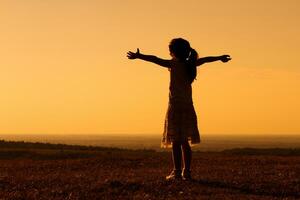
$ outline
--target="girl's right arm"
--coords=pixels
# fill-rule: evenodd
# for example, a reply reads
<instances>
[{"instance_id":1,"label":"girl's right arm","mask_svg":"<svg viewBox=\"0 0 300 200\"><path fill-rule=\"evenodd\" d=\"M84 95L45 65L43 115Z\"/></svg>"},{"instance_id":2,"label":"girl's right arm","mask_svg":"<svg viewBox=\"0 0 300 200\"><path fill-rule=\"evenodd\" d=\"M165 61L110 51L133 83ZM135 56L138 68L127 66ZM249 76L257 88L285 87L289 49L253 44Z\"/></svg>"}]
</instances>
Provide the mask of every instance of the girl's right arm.
<instances>
[{"instance_id":1,"label":"girl's right arm","mask_svg":"<svg viewBox=\"0 0 300 200\"><path fill-rule=\"evenodd\" d=\"M145 55L140 53L139 50L138 48L136 53L129 51L127 54L128 59L139 59L150 62L157 64L164 67L170 68L170 60L167 60L159 58L153 55Z\"/></svg>"}]
</instances>

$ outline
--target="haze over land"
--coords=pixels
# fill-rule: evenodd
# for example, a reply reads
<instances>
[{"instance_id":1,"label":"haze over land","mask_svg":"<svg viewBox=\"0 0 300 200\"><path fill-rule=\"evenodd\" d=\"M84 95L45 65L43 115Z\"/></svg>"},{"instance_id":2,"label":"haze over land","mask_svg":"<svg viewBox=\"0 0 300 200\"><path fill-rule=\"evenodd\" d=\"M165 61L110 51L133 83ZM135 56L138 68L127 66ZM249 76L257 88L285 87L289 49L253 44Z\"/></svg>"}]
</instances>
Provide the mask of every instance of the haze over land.
<instances>
[{"instance_id":1,"label":"haze over land","mask_svg":"<svg viewBox=\"0 0 300 200\"><path fill-rule=\"evenodd\" d=\"M15 141L40 142L45 142L57 144L57 143L64 144L70 144L99 146L124 148L135 149L151 149L161 151L160 146L161 135L157 134L141 135L143 134L100 134L96 135L82 134L71 135L45 134L26 134L22 135L2 134L0 136L0 140ZM200 145L195 146L193 149L203 151L218 151L226 149L239 148L244 148L248 147L253 148L300 148L300 136L290 135L270 135L272 134L264 135L230 135L214 134L212 135L205 135L201 137L202 141Z\"/></svg>"}]
</instances>

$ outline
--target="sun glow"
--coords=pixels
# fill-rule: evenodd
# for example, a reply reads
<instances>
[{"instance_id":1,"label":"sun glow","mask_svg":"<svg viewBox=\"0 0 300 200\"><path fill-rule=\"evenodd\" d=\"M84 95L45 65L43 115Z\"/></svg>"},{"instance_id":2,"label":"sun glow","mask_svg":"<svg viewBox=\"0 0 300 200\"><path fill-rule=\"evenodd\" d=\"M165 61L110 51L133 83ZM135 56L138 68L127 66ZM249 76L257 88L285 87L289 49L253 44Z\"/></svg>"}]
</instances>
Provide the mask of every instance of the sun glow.
<instances>
[{"instance_id":1,"label":"sun glow","mask_svg":"<svg viewBox=\"0 0 300 200\"><path fill-rule=\"evenodd\" d=\"M194 103L198 116L200 132L204 134L218 133L223 134L258 134L271 133L300 134L300 70L299 66L300 38L300 27L295 25L300 23L300 1L292 0L287 2L277 1L243 1L231 0L226 2L189 0L185 1L139 1L135 0L125 1L53 1L17 0L0 2L1 35L0 40L0 89L2 93L0 101L0 133L60 133L64 134L85 133L137 133L146 134L162 132L168 100L169 71L152 64L127 60L126 52L139 47L143 53L155 55L169 59L168 44L173 37L182 37L188 39L201 56L224 54L230 54L234 60L226 64L220 63L207 64L198 69L198 77L193 86Z\"/></svg>"}]
</instances>

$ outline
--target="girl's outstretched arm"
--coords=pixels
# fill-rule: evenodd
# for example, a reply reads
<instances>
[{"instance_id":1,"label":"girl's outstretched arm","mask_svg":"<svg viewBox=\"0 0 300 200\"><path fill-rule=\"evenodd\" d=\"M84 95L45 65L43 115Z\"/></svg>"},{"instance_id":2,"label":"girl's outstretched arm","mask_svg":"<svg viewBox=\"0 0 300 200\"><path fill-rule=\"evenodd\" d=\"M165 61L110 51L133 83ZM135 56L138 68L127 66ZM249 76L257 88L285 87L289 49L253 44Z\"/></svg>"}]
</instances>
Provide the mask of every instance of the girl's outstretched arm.
<instances>
[{"instance_id":1,"label":"girl's outstretched arm","mask_svg":"<svg viewBox=\"0 0 300 200\"><path fill-rule=\"evenodd\" d=\"M139 50L138 48L136 53L132 52L131 51L127 52L127 55L128 59L139 59L150 62L157 64L164 67L170 68L170 60L167 60L159 58L153 55L145 55L140 53Z\"/></svg>"},{"instance_id":2,"label":"girl's outstretched arm","mask_svg":"<svg viewBox=\"0 0 300 200\"><path fill-rule=\"evenodd\" d=\"M200 58L196 61L196 66L199 66L203 64L217 61L227 62L231 60L230 56L228 55L224 55L220 56L212 56Z\"/></svg>"}]
</instances>

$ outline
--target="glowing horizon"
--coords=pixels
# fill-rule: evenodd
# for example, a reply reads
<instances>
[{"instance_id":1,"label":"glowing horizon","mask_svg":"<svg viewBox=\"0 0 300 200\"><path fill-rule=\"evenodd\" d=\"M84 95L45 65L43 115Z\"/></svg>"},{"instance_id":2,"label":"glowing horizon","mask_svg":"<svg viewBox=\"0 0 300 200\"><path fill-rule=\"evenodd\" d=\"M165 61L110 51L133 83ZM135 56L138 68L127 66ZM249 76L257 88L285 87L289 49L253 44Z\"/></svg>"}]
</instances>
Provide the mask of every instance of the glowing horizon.
<instances>
[{"instance_id":1,"label":"glowing horizon","mask_svg":"<svg viewBox=\"0 0 300 200\"><path fill-rule=\"evenodd\" d=\"M0 2L0 21L2 25L0 41L0 88L2 95L0 102L0 134L18 134L31 133L60 134L135 133L146 134L162 132L168 101L169 71L164 68L140 61L131 61L126 59L126 52L139 47L142 53L152 54L169 59L168 44L172 38L181 37L188 39L201 56L230 54L234 60L226 64L220 63L207 64L198 69L198 77L193 86L193 96L201 134L262 134L267 133L300 135L300 71L298 57L300 50L300 29L297 25L300 21L300 2L295 0L284 2L275 0L241 2L237 0L231 0L224 2L191 0L174 2L169 0L145 2L135 0L123 1L112 0L108 2L91 0L83 1L41 1L31 0L25 1L16 0Z\"/></svg>"}]
</instances>

